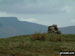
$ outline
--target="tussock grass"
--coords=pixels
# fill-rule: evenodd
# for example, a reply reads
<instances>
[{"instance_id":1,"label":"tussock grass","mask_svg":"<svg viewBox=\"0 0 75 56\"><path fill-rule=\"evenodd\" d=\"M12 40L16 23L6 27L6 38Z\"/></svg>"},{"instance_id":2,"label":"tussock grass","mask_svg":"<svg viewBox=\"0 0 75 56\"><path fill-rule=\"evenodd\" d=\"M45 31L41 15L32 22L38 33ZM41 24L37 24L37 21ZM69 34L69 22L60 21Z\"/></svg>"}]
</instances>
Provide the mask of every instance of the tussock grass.
<instances>
[{"instance_id":1,"label":"tussock grass","mask_svg":"<svg viewBox=\"0 0 75 56\"><path fill-rule=\"evenodd\" d=\"M34 40L45 40L46 36L43 32L43 34L39 33L34 33L32 37Z\"/></svg>"}]
</instances>

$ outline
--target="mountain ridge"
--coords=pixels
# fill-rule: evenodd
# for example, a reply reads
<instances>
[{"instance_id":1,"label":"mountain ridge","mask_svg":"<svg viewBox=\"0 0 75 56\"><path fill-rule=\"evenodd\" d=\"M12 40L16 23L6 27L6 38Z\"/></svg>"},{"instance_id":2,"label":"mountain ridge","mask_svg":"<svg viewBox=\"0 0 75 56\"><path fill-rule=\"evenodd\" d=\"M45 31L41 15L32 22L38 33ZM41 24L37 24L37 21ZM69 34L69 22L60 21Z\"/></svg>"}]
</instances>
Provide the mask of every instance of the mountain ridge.
<instances>
[{"instance_id":1,"label":"mountain ridge","mask_svg":"<svg viewBox=\"0 0 75 56\"><path fill-rule=\"evenodd\" d=\"M35 32L40 32L38 31L43 30L43 32L47 30L44 28L48 28L46 26L42 25L29 22L27 22L23 21L23 22L18 20L16 17L1 17L0 20L1 25L2 23L2 27L0 27L0 34L1 32L0 37L6 37L7 36L8 37L17 35L21 35L32 34Z\"/></svg>"},{"instance_id":2,"label":"mountain ridge","mask_svg":"<svg viewBox=\"0 0 75 56\"><path fill-rule=\"evenodd\" d=\"M30 22L24 21L20 21L15 17L0 17L0 37L9 37L13 36L22 35L33 34L35 32L39 32L44 33L42 32L47 32L48 26L43 25ZM65 27L59 28L62 33L65 34L75 34L75 26L68 26L70 27Z\"/></svg>"}]
</instances>

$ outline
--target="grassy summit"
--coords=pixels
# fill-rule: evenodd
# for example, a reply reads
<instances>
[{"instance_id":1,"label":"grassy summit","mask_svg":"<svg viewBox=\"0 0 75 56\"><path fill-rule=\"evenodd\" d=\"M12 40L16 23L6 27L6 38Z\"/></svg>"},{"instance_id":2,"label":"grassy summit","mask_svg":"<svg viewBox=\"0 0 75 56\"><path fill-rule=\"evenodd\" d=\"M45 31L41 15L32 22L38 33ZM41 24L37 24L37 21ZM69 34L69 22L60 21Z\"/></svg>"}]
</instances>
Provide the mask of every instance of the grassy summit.
<instances>
[{"instance_id":1,"label":"grassy summit","mask_svg":"<svg viewBox=\"0 0 75 56\"><path fill-rule=\"evenodd\" d=\"M75 35L63 35L49 34L45 34L45 40L37 40L33 39L33 35L16 36L14 37L4 39L0 39L0 56L59 56L59 53L58 55L59 51L75 51Z\"/></svg>"}]
</instances>

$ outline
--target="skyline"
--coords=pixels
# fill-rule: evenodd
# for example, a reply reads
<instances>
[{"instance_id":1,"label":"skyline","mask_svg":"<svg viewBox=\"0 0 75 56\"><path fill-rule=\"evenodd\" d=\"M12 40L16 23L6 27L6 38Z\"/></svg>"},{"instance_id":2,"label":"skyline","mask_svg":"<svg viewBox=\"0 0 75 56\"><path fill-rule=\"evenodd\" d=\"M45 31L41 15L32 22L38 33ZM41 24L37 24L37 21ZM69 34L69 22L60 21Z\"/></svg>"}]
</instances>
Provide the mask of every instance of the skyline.
<instances>
[{"instance_id":1,"label":"skyline","mask_svg":"<svg viewBox=\"0 0 75 56\"><path fill-rule=\"evenodd\" d=\"M57 24L59 27L72 26L74 25L75 27L75 0L0 0L0 17L16 17L21 21L26 21L40 24L50 26L48 25Z\"/></svg>"}]
</instances>

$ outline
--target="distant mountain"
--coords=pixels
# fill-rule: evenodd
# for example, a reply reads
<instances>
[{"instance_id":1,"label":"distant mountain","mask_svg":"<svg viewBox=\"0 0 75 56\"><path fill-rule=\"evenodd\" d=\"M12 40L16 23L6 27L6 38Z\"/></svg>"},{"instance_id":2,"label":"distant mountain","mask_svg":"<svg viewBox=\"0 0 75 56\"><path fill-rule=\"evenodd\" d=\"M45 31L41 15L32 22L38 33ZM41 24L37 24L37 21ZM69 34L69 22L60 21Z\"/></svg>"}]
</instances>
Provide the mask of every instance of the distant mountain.
<instances>
[{"instance_id":1,"label":"distant mountain","mask_svg":"<svg viewBox=\"0 0 75 56\"><path fill-rule=\"evenodd\" d=\"M75 34L75 26L68 26L70 27L66 27L60 28L60 31L64 34Z\"/></svg>"},{"instance_id":2,"label":"distant mountain","mask_svg":"<svg viewBox=\"0 0 75 56\"><path fill-rule=\"evenodd\" d=\"M0 37L7 37L19 35L33 34L35 32L43 32L47 31L46 28L47 30L47 26L42 25L29 22L24 21L20 21L15 17L0 17Z\"/></svg>"},{"instance_id":3,"label":"distant mountain","mask_svg":"<svg viewBox=\"0 0 75 56\"><path fill-rule=\"evenodd\" d=\"M35 32L42 32L40 33L44 32L48 32L47 31L48 26L38 24L24 21L20 21L15 17L0 17L0 38L5 37L9 37L18 35L22 35L33 34ZM75 34L75 26L71 26L69 27L65 27L59 29L61 30L63 34Z\"/></svg>"}]
</instances>

